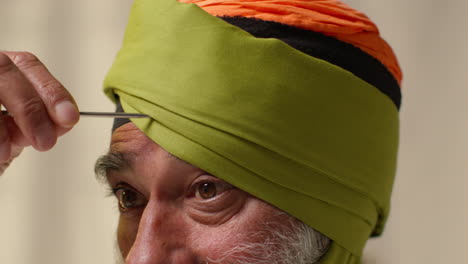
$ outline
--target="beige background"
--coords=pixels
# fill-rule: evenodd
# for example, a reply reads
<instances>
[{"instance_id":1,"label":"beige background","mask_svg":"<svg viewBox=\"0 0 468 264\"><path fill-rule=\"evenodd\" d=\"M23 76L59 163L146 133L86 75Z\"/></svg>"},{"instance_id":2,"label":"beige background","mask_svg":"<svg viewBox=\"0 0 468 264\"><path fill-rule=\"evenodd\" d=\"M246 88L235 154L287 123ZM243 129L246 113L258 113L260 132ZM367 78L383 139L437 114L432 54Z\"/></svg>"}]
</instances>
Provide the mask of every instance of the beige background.
<instances>
[{"instance_id":1,"label":"beige background","mask_svg":"<svg viewBox=\"0 0 468 264\"><path fill-rule=\"evenodd\" d=\"M468 103L468 73L468 1L464 0L396 0L392 1L374 0L347 0L349 4L367 13L379 26L385 38L391 43L400 59L405 76L403 87L403 107L401 113L401 143L398 174L393 199L393 209L384 236L369 243L366 249L366 263L394 264L399 263L410 264L468 263L468 216L467 205L468 168L465 164L468 156ZM113 249L117 210L111 199L105 198L106 188L94 180L93 167L95 159L106 151L109 140L111 120L83 118L73 131L62 138L54 150L44 154L28 149L0 179L0 263L23 264L54 264L113 263ZM114 109L100 91L102 80L119 48L131 0L87 0L75 1L53 0L0 0L0 50L26 50L37 54L72 93L83 110L107 111Z\"/></svg>"}]
</instances>

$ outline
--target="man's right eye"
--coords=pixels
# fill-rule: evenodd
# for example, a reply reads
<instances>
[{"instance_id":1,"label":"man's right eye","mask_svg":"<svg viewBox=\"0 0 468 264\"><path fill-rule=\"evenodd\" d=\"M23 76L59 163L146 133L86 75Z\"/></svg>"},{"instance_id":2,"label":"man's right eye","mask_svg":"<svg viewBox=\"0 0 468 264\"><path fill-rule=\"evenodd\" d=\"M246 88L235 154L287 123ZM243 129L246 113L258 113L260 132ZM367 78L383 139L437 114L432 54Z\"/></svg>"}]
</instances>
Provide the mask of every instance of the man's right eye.
<instances>
[{"instance_id":1,"label":"man's right eye","mask_svg":"<svg viewBox=\"0 0 468 264\"><path fill-rule=\"evenodd\" d=\"M118 201L119 206L119 210L122 212L126 212L132 209L135 209L140 208L146 206L147 202L146 198L141 194L132 188L128 186L119 186L115 188L114 187L113 191Z\"/></svg>"}]
</instances>

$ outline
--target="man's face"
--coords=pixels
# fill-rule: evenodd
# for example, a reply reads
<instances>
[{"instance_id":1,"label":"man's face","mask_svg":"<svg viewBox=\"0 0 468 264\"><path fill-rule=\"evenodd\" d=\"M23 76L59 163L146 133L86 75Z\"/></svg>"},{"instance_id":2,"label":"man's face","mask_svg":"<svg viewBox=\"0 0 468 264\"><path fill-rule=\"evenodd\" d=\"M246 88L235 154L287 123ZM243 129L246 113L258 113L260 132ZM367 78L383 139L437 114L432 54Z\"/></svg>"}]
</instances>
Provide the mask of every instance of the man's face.
<instances>
[{"instance_id":1,"label":"man's face","mask_svg":"<svg viewBox=\"0 0 468 264\"><path fill-rule=\"evenodd\" d=\"M273 241L270 229L285 230L296 224L297 220L262 201L203 171L173 156L149 139L131 123L120 127L113 133L110 154L101 158L97 164L97 170L104 170L109 185L118 200L120 215L117 236L119 248L127 263L243 263L238 259L263 258L248 250L233 250L236 246L250 243L254 244L264 241ZM272 249L281 245L271 244Z\"/></svg>"}]
</instances>

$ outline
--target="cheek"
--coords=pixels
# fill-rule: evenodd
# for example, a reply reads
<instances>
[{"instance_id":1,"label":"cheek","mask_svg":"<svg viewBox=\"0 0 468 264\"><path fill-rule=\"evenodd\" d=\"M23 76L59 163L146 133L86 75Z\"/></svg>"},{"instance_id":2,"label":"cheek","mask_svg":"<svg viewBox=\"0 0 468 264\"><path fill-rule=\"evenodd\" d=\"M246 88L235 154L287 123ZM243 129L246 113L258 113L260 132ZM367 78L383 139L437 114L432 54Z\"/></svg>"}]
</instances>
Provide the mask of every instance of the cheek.
<instances>
[{"instance_id":1,"label":"cheek","mask_svg":"<svg viewBox=\"0 0 468 264\"><path fill-rule=\"evenodd\" d=\"M221 226L232 218L236 216L242 209L244 205L247 198L246 194L237 190L233 190L225 193L220 197L218 199L205 201L199 201L196 199L192 199L193 201L187 201L184 206L186 214L194 221L200 224L211 226Z\"/></svg>"},{"instance_id":2,"label":"cheek","mask_svg":"<svg viewBox=\"0 0 468 264\"><path fill-rule=\"evenodd\" d=\"M117 232L117 239L119 248L122 255L125 258L128 254L131 248L135 241L138 230L138 221L128 221L130 220L121 216L119 219L119 222Z\"/></svg>"},{"instance_id":3,"label":"cheek","mask_svg":"<svg viewBox=\"0 0 468 264\"><path fill-rule=\"evenodd\" d=\"M210 227L204 226L199 228L196 232L192 233L191 243L194 250L202 259L216 261L220 261L223 256L231 249L237 245L249 241L249 238L246 234L246 230L234 229L230 224L226 224L223 226L214 227Z\"/></svg>"},{"instance_id":4,"label":"cheek","mask_svg":"<svg viewBox=\"0 0 468 264\"><path fill-rule=\"evenodd\" d=\"M267 204L256 199L249 199L241 211L221 225L213 226L199 225L196 231L192 232L192 242L201 256L205 256L213 260L218 260L226 255L226 252L241 244L250 243L257 243L265 241L270 235L266 226L275 225L282 225L287 224L290 218L286 215L280 214L278 210L272 207ZM242 252L237 252L233 257L241 257L239 256L254 257Z\"/></svg>"}]
</instances>

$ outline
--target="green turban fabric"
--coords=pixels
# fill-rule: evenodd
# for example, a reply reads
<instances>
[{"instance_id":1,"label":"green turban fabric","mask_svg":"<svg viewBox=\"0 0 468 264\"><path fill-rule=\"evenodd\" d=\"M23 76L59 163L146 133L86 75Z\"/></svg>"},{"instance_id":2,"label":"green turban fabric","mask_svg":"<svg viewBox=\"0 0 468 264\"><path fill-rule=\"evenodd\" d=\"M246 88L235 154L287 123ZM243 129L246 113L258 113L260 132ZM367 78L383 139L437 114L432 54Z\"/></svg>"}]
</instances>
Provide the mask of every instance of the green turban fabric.
<instances>
[{"instance_id":1,"label":"green turban fabric","mask_svg":"<svg viewBox=\"0 0 468 264\"><path fill-rule=\"evenodd\" d=\"M392 100L373 86L340 67L305 54L277 39L255 37L243 30L207 13L195 5L180 3L173 0L135 0L122 48L105 80L105 92L113 101L118 96L125 111L146 114L152 118L132 120L149 138L174 155L289 213L334 240L322 264L358 264L365 244L369 236L381 233L389 211L390 196L395 172L398 141L398 110Z\"/></svg>"}]
</instances>

